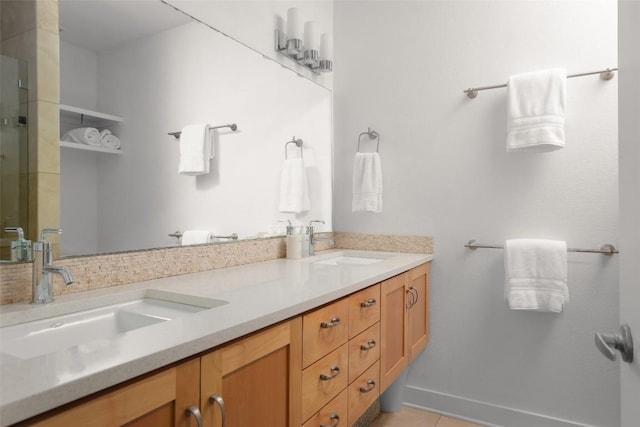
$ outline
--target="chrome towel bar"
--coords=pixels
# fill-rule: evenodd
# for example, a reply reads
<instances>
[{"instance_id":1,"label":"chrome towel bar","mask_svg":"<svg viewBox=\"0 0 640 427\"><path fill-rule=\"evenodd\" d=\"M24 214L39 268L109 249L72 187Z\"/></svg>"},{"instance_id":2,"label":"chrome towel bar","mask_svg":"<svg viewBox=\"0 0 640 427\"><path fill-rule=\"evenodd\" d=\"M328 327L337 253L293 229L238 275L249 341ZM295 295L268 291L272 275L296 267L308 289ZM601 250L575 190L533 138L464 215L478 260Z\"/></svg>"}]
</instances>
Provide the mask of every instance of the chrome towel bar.
<instances>
[{"instance_id":1,"label":"chrome towel bar","mask_svg":"<svg viewBox=\"0 0 640 427\"><path fill-rule=\"evenodd\" d=\"M602 80L611 80L615 75L614 71L618 71L618 68L608 68L604 70L567 75L567 78L581 77L583 76L599 74ZM507 87L507 84L501 84L499 85L486 86L480 87L470 88L463 91L470 99L477 97L479 91L500 88Z\"/></svg>"},{"instance_id":2,"label":"chrome towel bar","mask_svg":"<svg viewBox=\"0 0 640 427\"><path fill-rule=\"evenodd\" d=\"M568 252L595 253L598 253L606 255L611 255L619 253L615 246L607 243L602 245L599 249L590 249L568 248L567 249ZM463 245L466 247L473 250L480 248L499 249L504 249L504 245L494 245L482 244L478 243L474 240L470 240L467 244Z\"/></svg>"},{"instance_id":3,"label":"chrome towel bar","mask_svg":"<svg viewBox=\"0 0 640 427\"><path fill-rule=\"evenodd\" d=\"M210 131L216 129L224 128L228 127L229 128L233 131L237 131L237 125L235 124L224 124L226 125L214 126L209 128ZM182 132L181 131L177 131L175 132L169 132L168 135L174 136L176 140L179 140L180 136Z\"/></svg>"}]
</instances>

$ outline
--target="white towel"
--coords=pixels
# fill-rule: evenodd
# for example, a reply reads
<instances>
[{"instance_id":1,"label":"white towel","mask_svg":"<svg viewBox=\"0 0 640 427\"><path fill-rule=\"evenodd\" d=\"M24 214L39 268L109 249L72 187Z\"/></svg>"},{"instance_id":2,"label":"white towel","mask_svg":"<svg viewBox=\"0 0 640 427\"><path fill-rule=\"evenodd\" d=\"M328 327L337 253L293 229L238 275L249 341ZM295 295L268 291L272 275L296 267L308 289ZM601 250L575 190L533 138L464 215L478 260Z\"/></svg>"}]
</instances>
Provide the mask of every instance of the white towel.
<instances>
[{"instance_id":1,"label":"white towel","mask_svg":"<svg viewBox=\"0 0 640 427\"><path fill-rule=\"evenodd\" d=\"M310 199L308 193L307 179L305 166L302 158L293 158L291 159L285 159L281 175L280 197L279 210L281 212L301 213L310 209Z\"/></svg>"},{"instance_id":2,"label":"white towel","mask_svg":"<svg viewBox=\"0 0 640 427\"><path fill-rule=\"evenodd\" d=\"M181 241L181 245L185 246L186 245L202 244L207 243L213 241L213 233L207 230L186 230L183 234Z\"/></svg>"},{"instance_id":3,"label":"white towel","mask_svg":"<svg viewBox=\"0 0 640 427\"><path fill-rule=\"evenodd\" d=\"M553 69L510 76L508 83L508 124L507 151L549 151L563 148L565 144L564 125L565 120L566 80L566 71L562 69Z\"/></svg>"},{"instance_id":4,"label":"white towel","mask_svg":"<svg viewBox=\"0 0 640 427\"><path fill-rule=\"evenodd\" d=\"M377 152L373 153L356 153L353 165L353 190L352 211L356 212L360 211L365 212L382 212L382 172L380 158Z\"/></svg>"},{"instance_id":5,"label":"white towel","mask_svg":"<svg viewBox=\"0 0 640 427\"><path fill-rule=\"evenodd\" d=\"M213 150L211 142L210 127L208 124L196 124L189 125L182 129L180 137L180 150L179 173L183 175L199 175L209 173L210 167L210 159L213 158Z\"/></svg>"},{"instance_id":6,"label":"white towel","mask_svg":"<svg viewBox=\"0 0 640 427\"><path fill-rule=\"evenodd\" d=\"M101 140L102 145L109 148L116 149L120 149L121 145L121 142L119 138L112 134L110 130L105 129L100 132Z\"/></svg>"},{"instance_id":7,"label":"white towel","mask_svg":"<svg viewBox=\"0 0 640 427\"><path fill-rule=\"evenodd\" d=\"M73 142L93 146L102 146L101 141L100 132L96 128L90 127L84 127L73 129L64 134L62 138L63 141Z\"/></svg>"},{"instance_id":8,"label":"white towel","mask_svg":"<svg viewBox=\"0 0 640 427\"><path fill-rule=\"evenodd\" d=\"M505 247L505 297L511 309L549 311L558 313L562 311L563 305L569 301L569 295L567 283L567 247L566 242L549 240L533 239L506 240Z\"/></svg>"}]
</instances>

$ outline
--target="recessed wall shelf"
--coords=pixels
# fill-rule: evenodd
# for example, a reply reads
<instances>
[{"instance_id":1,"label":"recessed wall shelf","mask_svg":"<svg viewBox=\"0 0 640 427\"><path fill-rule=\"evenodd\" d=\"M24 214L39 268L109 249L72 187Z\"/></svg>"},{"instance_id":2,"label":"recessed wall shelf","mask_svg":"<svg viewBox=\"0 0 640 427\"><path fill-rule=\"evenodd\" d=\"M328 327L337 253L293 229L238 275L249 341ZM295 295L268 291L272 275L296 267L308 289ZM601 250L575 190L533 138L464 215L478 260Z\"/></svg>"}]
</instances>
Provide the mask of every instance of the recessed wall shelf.
<instances>
[{"instance_id":1,"label":"recessed wall shelf","mask_svg":"<svg viewBox=\"0 0 640 427\"><path fill-rule=\"evenodd\" d=\"M84 117L89 118L105 121L112 122L123 122L124 120L122 117L81 108L77 107L60 104L59 108L61 116L68 119L78 119L82 122Z\"/></svg>"},{"instance_id":2,"label":"recessed wall shelf","mask_svg":"<svg viewBox=\"0 0 640 427\"><path fill-rule=\"evenodd\" d=\"M124 152L120 149L114 149L106 147L102 147L94 146L78 143L60 140L60 145L61 147L77 149L88 151L92 151L102 153L117 154L121 154Z\"/></svg>"}]
</instances>

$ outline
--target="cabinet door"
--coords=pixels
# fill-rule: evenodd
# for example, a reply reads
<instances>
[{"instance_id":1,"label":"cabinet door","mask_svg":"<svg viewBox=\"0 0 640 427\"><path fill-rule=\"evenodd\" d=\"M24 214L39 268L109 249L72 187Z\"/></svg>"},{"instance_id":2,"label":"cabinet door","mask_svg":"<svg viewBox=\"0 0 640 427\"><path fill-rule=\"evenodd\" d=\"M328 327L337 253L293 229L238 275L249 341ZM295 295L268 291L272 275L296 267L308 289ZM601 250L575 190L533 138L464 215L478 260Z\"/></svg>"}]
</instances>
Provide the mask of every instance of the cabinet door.
<instances>
[{"instance_id":1,"label":"cabinet door","mask_svg":"<svg viewBox=\"0 0 640 427\"><path fill-rule=\"evenodd\" d=\"M302 323L300 318L295 318L225 346L201 358L201 384L200 405L205 426L222 426L222 417L226 417L226 426L299 426L301 422L300 408L301 384Z\"/></svg>"},{"instance_id":2,"label":"cabinet door","mask_svg":"<svg viewBox=\"0 0 640 427\"><path fill-rule=\"evenodd\" d=\"M429 338L429 264L427 263L413 269L408 272L409 278L408 296L411 301L411 305L408 311L408 334L410 363L426 348Z\"/></svg>"},{"instance_id":3,"label":"cabinet door","mask_svg":"<svg viewBox=\"0 0 640 427\"><path fill-rule=\"evenodd\" d=\"M400 374L408 365L409 348L406 334L408 319L408 310L406 304L407 280L409 276L405 273L382 282L381 287L381 322L380 387L380 393L384 391Z\"/></svg>"},{"instance_id":4,"label":"cabinet door","mask_svg":"<svg viewBox=\"0 0 640 427\"><path fill-rule=\"evenodd\" d=\"M21 424L42 427L66 427L70 426L99 427L125 426L130 427L194 427L198 424L193 416L186 416L185 411L192 406L197 407L199 400L200 359L194 359L145 378L133 382L106 393L51 416L40 417Z\"/></svg>"}]
</instances>

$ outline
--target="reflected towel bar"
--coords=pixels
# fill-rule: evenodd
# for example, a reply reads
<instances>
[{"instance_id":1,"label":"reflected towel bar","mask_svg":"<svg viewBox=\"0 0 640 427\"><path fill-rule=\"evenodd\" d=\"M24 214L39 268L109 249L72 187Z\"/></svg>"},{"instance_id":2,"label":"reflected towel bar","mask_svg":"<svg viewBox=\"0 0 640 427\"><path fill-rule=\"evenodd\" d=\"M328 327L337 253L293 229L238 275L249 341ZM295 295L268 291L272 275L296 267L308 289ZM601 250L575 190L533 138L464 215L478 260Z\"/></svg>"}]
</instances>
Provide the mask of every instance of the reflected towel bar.
<instances>
[{"instance_id":1,"label":"reflected towel bar","mask_svg":"<svg viewBox=\"0 0 640 427\"><path fill-rule=\"evenodd\" d=\"M229 128L233 131L237 131L237 125L235 124L225 124L227 125L214 126L209 128L209 130L224 128L228 127ZM177 141L179 139L182 132L181 131L177 131L175 132L169 132L168 135L174 136Z\"/></svg>"},{"instance_id":2,"label":"reflected towel bar","mask_svg":"<svg viewBox=\"0 0 640 427\"><path fill-rule=\"evenodd\" d=\"M619 253L615 246L611 244L604 244L598 249L589 249L567 248L568 253L569 252L594 253L598 253L606 255L611 255ZM463 245L466 247L473 250L480 248L499 249L504 249L504 245L494 245L482 244L478 243L474 240L470 240L467 244Z\"/></svg>"},{"instance_id":3,"label":"reflected towel bar","mask_svg":"<svg viewBox=\"0 0 640 427\"><path fill-rule=\"evenodd\" d=\"M214 239L221 239L238 240L238 235L237 233L233 233L233 234L225 236L212 235L211 238ZM180 231L176 231L176 232L168 234L169 237L178 238L182 238L184 234Z\"/></svg>"},{"instance_id":4,"label":"reflected towel bar","mask_svg":"<svg viewBox=\"0 0 640 427\"><path fill-rule=\"evenodd\" d=\"M618 68L607 68L606 70L602 70L568 75L567 74L567 78L581 77L583 76L599 74L602 80L611 80L615 75L614 71L618 71ZM507 84L501 84L499 85L486 86L480 87L470 88L463 91L470 99L477 97L479 91L500 88L507 87Z\"/></svg>"}]
</instances>

